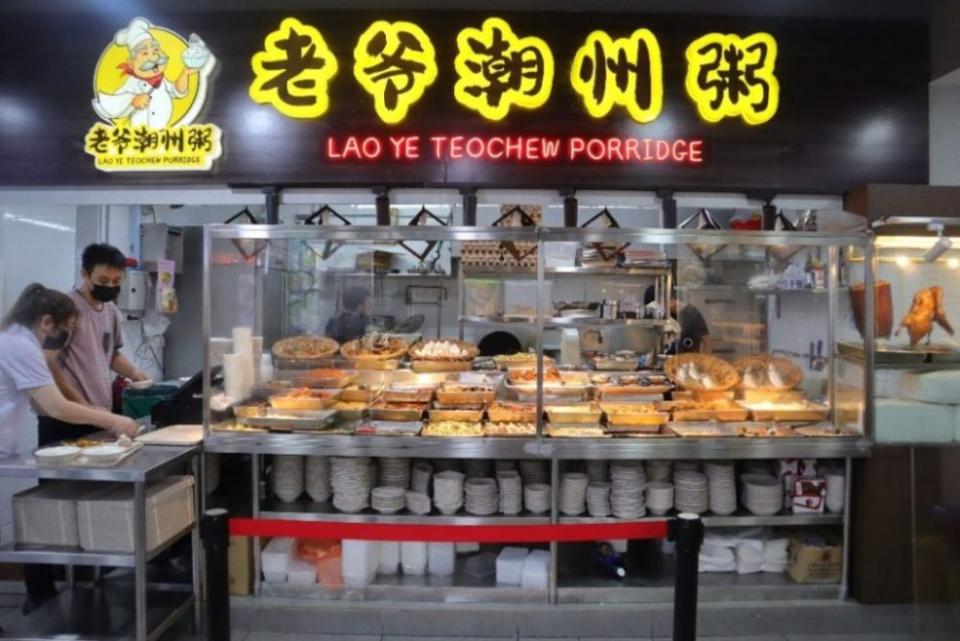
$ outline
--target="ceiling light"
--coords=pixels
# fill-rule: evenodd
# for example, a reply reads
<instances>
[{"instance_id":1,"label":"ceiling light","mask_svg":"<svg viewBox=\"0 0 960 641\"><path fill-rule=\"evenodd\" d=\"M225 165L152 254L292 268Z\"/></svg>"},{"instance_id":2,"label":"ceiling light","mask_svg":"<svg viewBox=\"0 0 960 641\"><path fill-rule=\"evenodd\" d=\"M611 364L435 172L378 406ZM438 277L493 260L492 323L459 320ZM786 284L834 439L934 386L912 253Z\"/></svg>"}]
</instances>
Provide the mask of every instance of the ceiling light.
<instances>
[{"instance_id":1,"label":"ceiling light","mask_svg":"<svg viewBox=\"0 0 960 641\"><path fill-rule=\"evenodd\" d=\"M903 268L907 268L911 262L910 258L904 255L898 255L895 261L898 267Z\"/></svg>"},{"instance_id":2,"label":"ceiling light","mask_svg":"<svg viewBox=\"0 0 960 641\"><path fill-rule=\"evenodd\" d=\"M947 266L951 269L960 269L960 259L956 258L951 258L947 260Z\"/></svg>"},{"instance_id":3,"label":"ceiling light","mask_svg":"<svg viewBox=\"0 0 960 641\"><path fill-rule=\"evenodd\" d=\"M929 263L935 262L952 248L952 242L950 238L943 236L944 228L943 224L931 224L927 226L929 230L937 232L937 239L931 247L924 253L924 260Z\"/></svg>"}]
</instances>

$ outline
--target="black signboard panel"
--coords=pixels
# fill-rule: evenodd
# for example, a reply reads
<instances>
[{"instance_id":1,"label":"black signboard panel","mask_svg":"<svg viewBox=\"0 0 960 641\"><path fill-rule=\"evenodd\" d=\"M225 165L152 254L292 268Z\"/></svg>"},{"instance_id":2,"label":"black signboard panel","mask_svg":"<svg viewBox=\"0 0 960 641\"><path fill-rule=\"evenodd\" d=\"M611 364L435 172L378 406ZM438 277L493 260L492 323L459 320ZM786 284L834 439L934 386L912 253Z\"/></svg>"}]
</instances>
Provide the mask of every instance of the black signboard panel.
<instances>
[{"instance_id":1,"label":"black signboard panel","mask_svg":"<svg viewBox=\"0 0 960 641\"><path fill-rule=\"evenodd\" d=\"M216 59L206 99L193 122L217 125L222 133L222 154L207 171L101 171L83 145L89 129L100 120L91 105L95 65L105 49L136 15L135 8L99 13L13 13L0 18L0 186L99 186L164 184L438 186L711 190L768 190L774 192L840 192L863 182L927 182L928 44L926 26L921 23L827 21L629 14L555 13L499 13L518 36L535 35L548 43L557 67L549 100L537 110L513 109L504 120L490 121L455 101L457 34L466 27L479 28L490 15L473 12L401 12L243 11L164 14L156 11L145 17L154 25L182 35L199 34ZM736 117L712 124L702 120L685 87L687 45L707 33L748 35L768 32L777 42L775 75L780 87L778 110L768 122L753 126ZM591 117L571 85L570 70L576 52L593 30L604 30L613 38L627 38L636 29L647 28L657 37L663 60L663 109L654 121L641 125L616 105L604 119ZM328 111L320 118L294 119L250 98L251 58L287 16L320 30L340 69L330 82ZM354 48L360 35L376 20L414 22L428 35L436 52L437 76L400 124L387 125L377 116L372 99L354 77ZM559 140L627 138L702 141L702 162L623 162L563 156L551 161L434 158L432 136L480 137L541 136ZM330 153L341 151L349 136L376 137L388 151L390 136L419 136L421 157L397 159L385 150L377 160L331 160Z\"/></svg>"}]
</instances>

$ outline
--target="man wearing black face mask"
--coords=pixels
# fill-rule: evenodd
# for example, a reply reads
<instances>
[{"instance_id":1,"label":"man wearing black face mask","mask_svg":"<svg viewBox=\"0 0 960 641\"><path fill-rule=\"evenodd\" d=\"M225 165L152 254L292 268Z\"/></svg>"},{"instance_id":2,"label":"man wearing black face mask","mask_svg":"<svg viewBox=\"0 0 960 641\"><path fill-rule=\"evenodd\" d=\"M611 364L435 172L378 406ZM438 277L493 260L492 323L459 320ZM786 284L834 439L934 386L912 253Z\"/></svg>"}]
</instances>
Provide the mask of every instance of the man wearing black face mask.
<instances>
[{"instance_id":1,"label":"man wearing black face mask","mask_svg":"<svg viewBox=\"0 0 960 641\"><path fill-rule=\"evenodd\" d=\"M113 301L118 297L125 274L126 259L117 248L105 244L95 244L87 247L82 254L82 269L83 281L80 287L69 294L79 310L79 323L68 343L59 349L54 345L44 345L48 363L60 390L67 399L109 411L113 409L112 380L114 372L134 381L148 380L148 376L141 371L120 352L123 343L118 310ZM48 417L41 417L40 431L54 432L64 427ZM77 433L74 426L69 433Z\"/></svg>"}]
</instances>

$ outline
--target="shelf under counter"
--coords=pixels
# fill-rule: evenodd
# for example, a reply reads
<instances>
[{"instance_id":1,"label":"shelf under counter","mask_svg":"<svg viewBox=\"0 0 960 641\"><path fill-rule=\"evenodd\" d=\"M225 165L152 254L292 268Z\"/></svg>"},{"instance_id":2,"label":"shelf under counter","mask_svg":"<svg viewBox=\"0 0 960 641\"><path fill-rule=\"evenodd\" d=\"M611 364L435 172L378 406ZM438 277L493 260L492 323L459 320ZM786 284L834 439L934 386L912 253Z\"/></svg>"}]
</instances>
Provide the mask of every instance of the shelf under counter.
<instances>
[{"instance_id":1,"label":"shelf under counter","mask_svg":"<svg viewBox=\"0 0 960 641\"><path fill-rule=\"evenodd\" d=\"M760 526L775 527L841 525L843 522L843 515L830 513L818 514L795 514L787 512L783 512L773 515L754 515L742 509L732 515L715 515L708 512L700 515L705 527L756 527ZM620 523L642 521L658 521L675 517L674 511L662 516L651 515L648 511L648 515L639 519L619 519L615 517L594 517L585 515L572 517L560 515L559 524Z\"/></svg>"},{"instance_id":2,"label":"shelf under counter","mask_svg":"<svg viewBox=\"0 0 960 641\"><path fill-rule=\"evenodd\" d=\"M427 515L416 515L403 510L395 514L381 514L369 508L357 513L345 513L337 511L330 502L319 503L306 499L299 499L293 502L283 502L274 497L261 502L260 517L274 519L301 521L396 524L473 525L548 525L550 521L549 513L537 514L526 512L516 515L508 515L498 514L486 516L471 515L461 509L457 514L448 516L435 511Z\"/></svg>"},{"instance_id":3,"label":"shelf under counter","mask_svg":"<svg viewBox=\"0 0 960 641\"><path fill-rule=\"evenodd\" d=\"M754 459L797 458L858 458L868 456L871 444L869 440L857 437L750 438L743 437L661 438L492 438L488 437L464 438L365 436L306 434L234 433L214 432L206 436L205 450L209 452L243 454L272 454L441 458L502 459L556 459L567 460L593 459Z\"/></svg>"}]
</instances>

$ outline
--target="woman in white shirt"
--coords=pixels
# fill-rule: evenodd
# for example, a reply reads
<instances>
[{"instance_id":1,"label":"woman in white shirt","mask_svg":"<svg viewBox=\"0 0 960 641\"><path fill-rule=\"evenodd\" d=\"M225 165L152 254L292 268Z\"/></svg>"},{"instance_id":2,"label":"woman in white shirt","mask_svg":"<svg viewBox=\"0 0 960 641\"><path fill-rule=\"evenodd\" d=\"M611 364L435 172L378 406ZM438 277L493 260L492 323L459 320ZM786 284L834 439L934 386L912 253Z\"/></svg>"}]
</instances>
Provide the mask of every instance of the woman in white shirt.
<instances>
[{"instance_id":1,"label":"woman in white shirt","mask_svg":"<svg viewBox=\"0 0 960 641\"><path fill-rule=\"evenodd\" d=\"M81 425L91 425L108 430L117 435L136 435L137 425L132 419L69 401L61 393L55 384L42 349L56 349L65 343L76 326L78 313L74 302L66 295L38 284L33 284L26 287L0 326L0 455L10 455L18 450L18 434L27 417L31 401L46 414L66 422Z\"/></svg>"}]
</instances>

